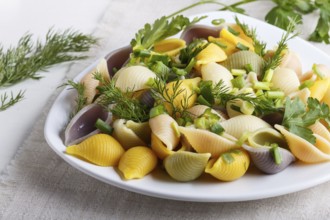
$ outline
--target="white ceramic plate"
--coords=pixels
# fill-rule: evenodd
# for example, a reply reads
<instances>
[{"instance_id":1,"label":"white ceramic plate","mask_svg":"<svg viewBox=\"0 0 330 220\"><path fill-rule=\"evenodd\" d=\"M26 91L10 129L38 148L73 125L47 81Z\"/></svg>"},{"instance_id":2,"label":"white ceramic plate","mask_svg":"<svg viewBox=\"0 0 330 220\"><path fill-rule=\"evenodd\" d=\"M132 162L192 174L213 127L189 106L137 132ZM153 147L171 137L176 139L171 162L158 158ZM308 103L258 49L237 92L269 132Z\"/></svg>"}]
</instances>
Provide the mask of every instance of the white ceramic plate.
<instances>
[{"instance_id":1,"label":"white ceramic plate","mask_svg":"<svg viewBox=\"0 0 330 220\"><path fill-rule=\"evenodd\" d=\"M310 165L300 163L296 163L280 173L273 175L266 175L252 169L244 176L239 180L232 182L221 182L205 176L195 181L186 183L177 182L171 179L162 170L157 170L143 179L126 181L121 179L115 169L108 167L100 167L80 160L68 155L64 154L65 148L61 135L66 124L74 102L75 94L73 90L65 89L56 100L51 109L47 118L44 131L46 140L53 150L68 163L79 170L95 178L115 186L131 191L151 196L178 200L208 202L240 201L260 199L282 195L305 189L330 180L330 163L325 163ZM295 38L289 42L289 47L296 52L301 55L304 71L310 69L313 63L317 63L330 64L330 58L326 54L300 38ZM269 48L274 47L281 38L283 32L277 28L261 21L242 15L237 15L240 20L248 24L252 27L256 27L259 38L266 42ZM235 14L228 12L212 12L204 14L209 17L199 23L210 25L213 19L224 18L228 22L234 22L234 18ZM95 63L76 77L78 79L91 70L97 64Z\"/></svg>"}]
</instances>

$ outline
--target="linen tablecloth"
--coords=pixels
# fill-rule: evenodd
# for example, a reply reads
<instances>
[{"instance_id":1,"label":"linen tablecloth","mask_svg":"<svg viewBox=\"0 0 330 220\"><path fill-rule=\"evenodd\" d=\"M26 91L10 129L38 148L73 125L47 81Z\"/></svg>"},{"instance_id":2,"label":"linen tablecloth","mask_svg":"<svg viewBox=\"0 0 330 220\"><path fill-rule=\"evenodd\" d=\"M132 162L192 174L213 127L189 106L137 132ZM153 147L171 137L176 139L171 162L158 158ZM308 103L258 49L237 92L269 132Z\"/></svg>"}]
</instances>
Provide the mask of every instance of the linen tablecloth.
<instances>
[{"instance_id":1,"label":"linen tablecloth","mask_svg":"<svg viewBox=\"0 0 330 220\"><path fill-rule=\"evenodd\" d=\"M56 89L53 98L49 100L38 122L34 126L31 133L0 177L0 219L12 219L267 219L330 219L330 182L325 183L306 190L282 196L254 201L223 203L206 203L177 201L155 198L123 190L99 181L73 168L53 152L46 142L43 135L43 128L46 116L52 103L62 89ZM90 52L90 58L71 65L68 69L67 76L63 81L71 79L92 62L112 50L128 44L137 30L141 28L144 24L162 16L170 14L175 11L197 1L185 0L180 1L170 0L165 1L137 0L133 1L125 0L111 0L99 25L95 28L94 35L102 39L99 47ZM253 17L263 20L265 14L273 5L268 1L259 2L245 6L247 13ZM308 32L305 30L311 30L316 23L314 15L309 15L302 29L302 37L306 39ZM205 5L183 13L187 15L215 10L220 7L216 5ZM314 44L318 47L330 54L330 47L322 44ZM226 3L234 1L222 1Z\"/></svg>"}]
</instances>

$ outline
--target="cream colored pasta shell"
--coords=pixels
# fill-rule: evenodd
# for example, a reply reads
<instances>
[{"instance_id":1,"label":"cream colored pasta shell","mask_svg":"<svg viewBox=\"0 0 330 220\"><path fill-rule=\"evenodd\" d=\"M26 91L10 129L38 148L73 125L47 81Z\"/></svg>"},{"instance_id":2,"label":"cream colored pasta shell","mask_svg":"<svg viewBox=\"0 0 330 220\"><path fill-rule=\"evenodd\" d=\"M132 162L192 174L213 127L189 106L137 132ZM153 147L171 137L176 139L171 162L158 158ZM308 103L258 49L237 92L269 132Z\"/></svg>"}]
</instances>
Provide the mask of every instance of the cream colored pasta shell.
<instances>
[{"instance_id":1,"label":"cream colored pasta shell","mask_svg":"<svg viewBox=\"0 0 330 220\"><path fill-rule=\"evenodd\" d=\"M181 126L177 129L179 129L180 133L184 135L185 136L187 140L196 152L201 153L211 153L212 157L218 157L220 154L229 150L238 148L240 147L236 144L236 140L235 138L225 134L221 136L211 132L207 130L197 129L193 127L181 127Z\"/></svg>"},{"instance_id":2,"label":"cream colored pasta shell","mask_svg":"<svg viewBox=\"0 0 330 220\"><path fill-rule=\"evenodd\" d=\"M209 106L203 105L196 105L188 109L187 110L187 111L192 119L194 119L200 116L204 113L206 109L210 108ZM219 112L213 109L211 109L211 112L218 115L220 117L220 121L224 121L227 118L225 114L221 112Z\"/></svg>"},{"instance_id":3,"label":"cream colored pasta shell","mask_svg":"<svg viewBox=\"0 0 330 220\"><path fill-rule=\"evenodd\" d=\"M264 128L261 128L256 130L249 135L248 136L248 141L249 145L255 148L261 148L267 145L275 143L279 145L281 147L286 148L287 146L286 142L283 136L276 130L272 128L268 127Z\"/></svg>"},{"instance_id":4,"label":"cream colored pasta shell","mask_svg":"<svg viewBox=\"0 0 330 220\"><path fill-rule=\"evenodd\" d=\"M161 140L169 150L172 150L176 148L180 140L180 137L177 131L175 130L178 126L177 122L170 116L166 114L161 114L149 120L149 124L152 132L155 136Z\"/></svg>"},{"instance_id":5,"label":"cream colored pasta shell","mask_svg":"<svg viewBox=\"0 0 330 220\"><path fill-rule=\"evenodd\" d=\"M146 67L142 66L128 66L130 67L125 67L121 69L114 75L114 79L116 82L116 87L120 88L120 90L124 92L131 91L137 91L149 88L147 85L148 80L151 78L155 78L156 74Z\"/></svg>"},{"instance_id":6,"label":"cream colored pasta shell","mask_svg":"<svg viewBox=\"0 0 330 220\"><path fill-rule=\"evenodd\" d=\"M288 95L288 97L291 97L289 98L294 99L296 97L300 98L306 105L307 103L307 99L310 97L311 93L309 89L308 88L304 88L304 89L296 91Z\"/></svg>"},{"instance_id":7,"label":"cream colored pasta shell","mask_svg":"<svg viewBox=\"0 0 330 220\"><path fill-rule=\"evenodd\" d=\"M157 165L158 160L156 155L155 154L150 148L143 146L138 146L131 148L124 153L120 159L118 166L118 168L121 172L126 180L134 179L138 179L142 178L154 170Z\"/></svg>"},{"instance_id":8,"label":"cream colored pasta shell","mask_svg":"<svg viewBox=\"0 0 330 220\"><path fill-rule=\"evenodd\" d=\"M240 51L238 52L231 54L233 55L228 56L228 59L221 63L224 66L231 71L233 69L245 69L247 64L250 64L252 67L252 71L257 73L258 77L261 74L262 70L263 62L264 62L262 58L255 53L251 51Z\"/></svg>"},{"instance_id":9,"label":"cream colored pasta shell","mask_svg":"<svg viewBox=\"0 0 330 220\"><path fill-rule=\"evenodd\" d=\"M94 74L101 74L101 75L104 79L104 80L108 81L110 80L110 76L107 65L107 61L103 58L102 58L94 69L85 75L80 81L84 86L84 96L86 99L86 104L91 104L95 96L98 92L96 88L96 87L100 85L100 81L95 79L94 76Z\"/></svg>"},{"instance_id":10,"label":"cream colored pasta shell","mask_svg":"<svg viewBox=\"0 0 330 220\"><path fill-rule=\"evenodd\" d=\"M295 72L299 79L302 74L302 64L299 55L293 51L289 50L288 50L283 57L279 66L283 68L287 68L291 69Z\"/></svg>"},{"instance_id":11,"label":"cream colored pasta shell","mask_svg":"<svg viewBox=\"0 0 330 220\"><path fill-rule=\"evenodd\" d=\"M212 81L214 85L216 84L221 80L223 81L223 85L229 88L232 88L231 79L232 81L233 77L229 70L220 64L219 64L215 62L210 62L210 63L203 65L202 64L201 71L202 79L205 81Z\"/></svg>"},{"instance_id":12,"label":"cream colored pasta shell","mask_svg":"<svg viewBox=\"0 0 330 220\"><path fill-rule=\"evenodd\" d=\"M126 126L126 120L124 119L118 119L114 121L113 126L114 130L112 135L118 140L125 149L128 149L132 147L139 146L147 146L147 143L146 143L131 129Z\"/></svg>"},{"instance_id":13,"label":"cream colored pasta shell","mask_svg":"<svg viewBox=\"0 0 330 220\"><path fill-rule=\"evenodd\" d=\"M238 139L245 133L243 132L252 132L262 128L268 128L272 127L268 123L257 117L252 115L240 115L235 117L234 117L220 123L221 125L225 130L225 132L233 136Z\"/></svg>"},{"instance_id":14,"label":"cream colored pasta shell","mask_svg":"<svg viewBox=\"0 0 330 220\"><path fill-rule=\"evenodd\" d=\"M286 68L281 68L279 67L275 69L271 82L272 84L272 88L277 89L279 89L285 93L285 95L288 95L294 92L298 91L299 85L300 87L300 82L298 77L294 71L290 69Z\"/></svg>"},{"instance_id":15,"label":"cream colored pasta shell","mask_svg":"<svg viewBox=\"0 0 330 220\"><path fill-rule=\"evenodd\" d=\"M205 172L210 174L216 178L222 181L232 181L237 179L243 176L246 172L248 168L250 163L250 159L248 154L245 150L241 150L237 149L227 152L226 152L218 157L220 158L214 158L209 161L206 167Z\"/></svg>"},{"instance_id":16,"label":"cream colored pasta shell","mask_svg":"<svg viewBox=\"0 0 330 220\"><path fill-rule=\"evenodd\" d=\"M275 128L279 130L284 136L292 153L300 160L307 163L317 163L321 162L328 161L330 160L330 154L327 154L323 152L315 146L302 138L286 130L283 126L279 125L275 125ZM320 137L317 135L314 136L318 139Z\"/></svg>"},{"instance_id":17,"label":"cream colored pasta shell","mask_svg":"<svg viewBox=\"0 0 330 220\"><path fill-rule=\"evenodd\" d=\"M199 153L180 151L181 152L176 152L165 158L163 162L165 169L170 176L175 180L184 182L191 181L196 179L203 173L207 163L211 155L210 153Z\"/></svg>"},{"instance_id":18,"label":"cream colored pasta shell","mask_svg":"<svg viewBox=\"0 0 330 220\"><path fill-rule=\"evenodd\" d=\"M326 140L330 142L330 135L329 130L320 122L318 121L316 122L312 125L309 127L313 132L313 133L321 136L326 139Z\"/></svg>"},{"instance_id":19,"label":"cream colored pasta shell","mask_svg":"<svg viewBox=\"0 0 330 220\"><path fill-rule=\"evenodd\" d=\"M126 127L130 129L142 140L146 143L149 144L151 140L151 130L149 124L149 122L135 122L131 120L128 120L126 123Z\"/></svg>"}]
</instances>

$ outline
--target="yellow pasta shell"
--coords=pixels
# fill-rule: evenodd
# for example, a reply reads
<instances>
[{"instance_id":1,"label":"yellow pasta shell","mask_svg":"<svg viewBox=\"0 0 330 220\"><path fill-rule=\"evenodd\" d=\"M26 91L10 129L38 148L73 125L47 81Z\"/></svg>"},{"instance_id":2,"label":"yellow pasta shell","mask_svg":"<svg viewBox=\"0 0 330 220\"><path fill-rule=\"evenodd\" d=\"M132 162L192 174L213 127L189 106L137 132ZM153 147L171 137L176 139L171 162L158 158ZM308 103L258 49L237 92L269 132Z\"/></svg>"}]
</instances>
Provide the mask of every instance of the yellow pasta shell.
<instances>
[{"instance_id":1,"label":"yellow pasta shell","mask_svg":"<svg viewBox=\"0 0 330 220\"><path fill-rule=\"evenodd\" d=\"M120 158L124 152L123 148L118 141L111 136L106 134L96 134L86 139L82 142L76 145L71 145L66 148L66 153L71 154L69 155L77 156L97 165L102 166L114 166L118 164Z\"/></svg>"},{"instance_id":2,"label":"yellow pasta shell","mask_svg":"<svg viewBox=\"0 0 330 220\"><path fill-rule=\"evenodd\" d=\"M320 102L324 97L325 95L329 96L329 94L327 94L328 89L330 84L330 78L326 78L324 79L316 80L313 85L309 88L311 92L310 96L319 100Z\"/></svg>"},{"instance_id":3,"label":"yellow pasta shell","mask_svg":"<svg viewBox=\"0 0 330 220\"><path fill-rule=\"evenodd\" d=\"M250 163L250 159L248 154L246 151L237 149L225 153L223 154L218 158L211 159L208 163L206 167L205 172L210 174L216 178L222 181L232 181L237 179L243 176L246 172L248 168Z\"/></svg>"},{"instance_id":4,"label":"yellow pasta shell","mask_svg":"<svg viewBox=\"0 0 330 220\"><path fill-rule=\"evenodd\" d=\"M142 178L154 170L156 166L158 161L157 157L153 151L150 148L142 146L137 146L132 148L131 148L124 153L119 162L118 168L121 172L126 180L134 179L138 179Z\"/></svg>"},{"instance_id":5,"label":"yellow pasta shell","mask_svg":"<svg viewBox=\"0 0 330 220\"><path fill-rule=\"evenodd\" d=\"M166 158L168 156L173 153L173 151L167 148L165 144L153 133L151 135L151 149L154 151L158 158L162 159L162 160Z\"/></svg>"},{"instance_id":6,"label":"yellow pasta shell","mask_svg":"<svg viewBox=\"0 0 330 220\"><path fill-rule=\"evenodd\" d=\"M324 141L319 135L315 134L313 135L315 136L317 140L316 142L319 146L319 148L310 143L304 139L286 130L283 126L279 125L275 125L275 128L279 130L284 136L287 141L289 147L291 151L294 155L296 157L300 160L307 163L317 163L325 161L330 161L330 154L326 153L321 150L327 146L324 146ZM326 147L329 148L330 146Z\"/></svg>"},{"instance_id":7,"label":"yellow pasta shell","mask_svg":"<svg viewBox=\"0 0 330 220\"><path fill-rule=\"evenodd\" d=\"M212 62L219 62L223 61L227 59L227 55L226 55L225 51L215 44L214 43L210 43L210 44L197 54L196 59L195 69L200 70L201 65L206 64Z\"/></svg>"},{"instance_id":8,"label":"yellow pasta shell","mask_svg":"<svg viewBox=\"0 0 330 220\"><path fill-rule=\"evenodd\" d=\"M169 56L173 56L177 55L180 51L180 50L186 46L186 42L184 40L177 38L167 38L169 39L165 39L154 44L154 51L159 53L163 53L169 55Z\"/></svg>"},{"instance_id":9,"label":"yellow pasta shell","mask_svg":"<svg viewBox=\"0 0 330 220\"><path fill-rule=\"evenodd\" d=\"M207 163L211 155L212 154L206 153L198 153L182 151L179 151L174 153L164 159L163 163L166 170L169 175L174 179L178 181L186 182L187 181L191 181L196 179L203 173Z\"/></svg>"},{"instance_id":10,"label":"yellow pasta shell","mask_svg":"<svg viewBox=\"0 0 330 220\"><path fill-rule=\"evenodd\" d=\"M173 105L178 109L183 109L183 103L185 103L188 105L185 107L189 108L192 107L195 103L197 98L197 94L194 92L194 88L197 87L198 83L201 81L201 77L197 77L190 79L186 79L177 81L173 81L167 84L166 87L166 92L164 95L168 100L172 97L173 97L175 91L181 91L180 94L177 94L173 101ZM170 115L174 112L173 111L172 106L168 103L164 103L167 111ZM177 89L173 89L177 87L175 86L179 87Z\"/></svg>"},{"instance_id":11,"label":"yellow pasta shell","mask_svg":"<svg viewBox=\"0 0 330 220\"><path fill-rule=\"evenodd\" d=\"M239 44L243 44L244 46L248 47L250 51L254 51L254 46L252 44L245 40L241 38L236 36L230 32L225 28L223 28L220 33L220 37L227 40L236 46Z\"/></svg>"}]
</instances>

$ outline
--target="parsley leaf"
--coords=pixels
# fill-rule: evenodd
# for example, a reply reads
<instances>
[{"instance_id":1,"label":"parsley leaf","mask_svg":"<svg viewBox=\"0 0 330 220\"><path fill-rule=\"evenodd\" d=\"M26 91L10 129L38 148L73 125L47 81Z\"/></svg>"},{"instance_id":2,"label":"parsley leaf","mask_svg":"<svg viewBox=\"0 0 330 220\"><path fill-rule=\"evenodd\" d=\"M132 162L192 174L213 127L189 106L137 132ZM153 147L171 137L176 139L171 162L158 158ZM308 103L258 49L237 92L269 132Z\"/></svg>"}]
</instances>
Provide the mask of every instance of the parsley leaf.
<instances>
[{"instance_id":1,"label":"parsley leaf","mask_svg":"<svg viewBox=\"0 0 330 220\"><path fill-rule=\"evenodd\" d=\"M303 138L313 144L315 144L316 140L317 139L313 136L313 132L308 127L314 124L317 120L324 119L330 125L330 114L329 106L324 103L320 103L317 99L309 97L307 101L307 106L298 98L291 100L288 97L285 104L285 110L282 125L288 129L291 132Z\"/></svg>"},{"instance_id":2,"label":"parsley leaf","mask_svg":"<svg viewBox=\"0 0 330 220\"><path fill-rule=\"evenodd\" d=\"M330 42L330 38L329 34L330 28L330 2L327 0L316 0L315 2L315 6L319 8L320 12L320 16L316 27L313 33L310 35L309 40L311 41L320 42L324 42L327 44L329 44Z\"/></svg>"}]
</instances>

